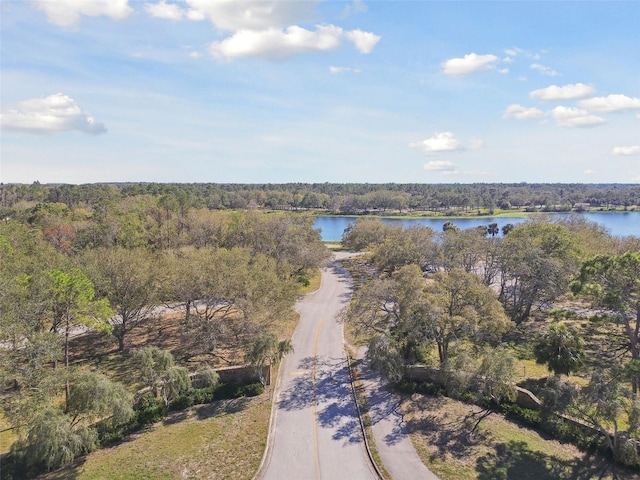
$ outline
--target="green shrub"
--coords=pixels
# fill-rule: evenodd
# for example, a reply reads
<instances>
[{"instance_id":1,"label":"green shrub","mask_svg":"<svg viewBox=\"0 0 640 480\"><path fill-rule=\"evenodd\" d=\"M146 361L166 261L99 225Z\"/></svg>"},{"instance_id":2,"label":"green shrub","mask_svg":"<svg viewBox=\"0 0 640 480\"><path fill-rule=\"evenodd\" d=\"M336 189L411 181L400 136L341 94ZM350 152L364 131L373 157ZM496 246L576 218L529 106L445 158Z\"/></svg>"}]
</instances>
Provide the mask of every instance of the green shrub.
<instances>
[{"instance_id":1,"label":"green shrub","mask_svg":"<svg viewBox=\"0 0 640 480\"><path fill-rule=\"evenodd\" d=\"M238 386L235 397L240 397L244 396L251 397L261 395L264 391L264 385L259 382Z\"/></svg>"},{"instance_id":2,"label":"green shrub","mask_svg":"<svg viewBox=\"0 0 640 480\"><path fill-rule=\"evenodd\" d=\"M513 420L523 425L536 428L540 426L541 420L540 412L535 410L526 408L512 403L501 404L501 409L506 418Z\"/></svg>"},{"instance_id":3,"label":"green shrub","mask_svg":"<svg viewBox=\"0 0 640 480\"><path fill-rule=\"evenodd\" d=\"M138 428L140 427L157 422L163 419L167 412L167 408L162 400L157 398L149 392L142 397L135 408Z\"/></svg>"}]
</instances>

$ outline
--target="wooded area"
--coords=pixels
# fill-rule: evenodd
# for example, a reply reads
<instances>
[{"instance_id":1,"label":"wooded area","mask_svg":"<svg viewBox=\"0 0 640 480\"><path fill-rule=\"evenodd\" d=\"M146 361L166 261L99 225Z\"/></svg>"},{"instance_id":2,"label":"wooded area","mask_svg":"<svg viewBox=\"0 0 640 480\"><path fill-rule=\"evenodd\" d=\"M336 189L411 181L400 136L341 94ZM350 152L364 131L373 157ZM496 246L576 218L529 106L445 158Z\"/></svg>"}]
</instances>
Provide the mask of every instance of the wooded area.
<instances>
[{"instance_id":1,"label":"wooded area","mask_svg":"<svg viewBox=\"0 0 640 480\"><path fill-rule=\"evenodd\" d=\"M637 469L640 432L639 365L640 315L640 237L614 238L597 225L578 217L552 221L530 220L514 227L502 237L491 236L486 227L464 230L449 227L438 233L427 227L399 228L371 218L360 218L342 237L345 247L370 252L350 265L352 275L360 281L345 317L357 334L368 340L368 360L389 378L397 380L400 390L446 394L484 407L468 431L472 436L482 419L496 411L503 411L558 438L574 442L584 449L603 451L617 462ZM546 366L550 375L522 377L519 385L529 388L542 399L542 408L531 412L514 405L517 363L531 360ZM406 369L415 364L437 365L441 377L437 385L406 382Z\"/></svg>"},{"instance_id":2,"label":"wooded area","mask_svg":"<svg viewBox=\"0 0 640 480\"><path fill-rule=\"evenodd\" d=\"M9 457L2 459L2 478L25 478L56 468L155 419L170 409L211 401L221 395L250 394L258 389L232 390L219 384L216 367L249 363L259 377L262 365L276 362L291 348L288 336L282 336L281 322L291 317L295 298L329 256L309 216L249 211L218 211L181 207L160 196L140 195L102 204L47 202L18 203L0 225L0 380L3 415L12 427L0 433L12 446ZM142 340L137 334L141 330L149 332Z\"/></svg>"},{"instance_id":3,"label":"wooded area","mask_svg":"<svg viewBox=\"0 0 640 480\"><path fill-rule=\"evenodd\" d=\"M634 209L640 202L640 185L375 185L299 184L277 185L158 184L44 185L2 185L1 189L0 254L0 374L2 406L13 445L2 475L25 477L61 466L172 408L211 400L221 393L214 367L245 362L256 367L276 361L292 347L279 332L279 322L290 315L297 294L329 256L309 213L280 210L324 209L344 213L371 210L511 208L517 205L574 208L576 203ZM576 216L550 222L538 219L504 229L501 237L491 226L463 231L452 225L438 233L427 227L400 228L363 216L344 233L344 247L368 252L366 268L353 274L359 289L345 318L370 340L369 359L390 378L401 380L407 365L432 362L447 372L446 389L449 395L473 399L488 408L508 404L517 360L537 360L555 374L536 388L548 411L576 416L606 432L611 455L625 465L638 466L635 438L640 438L640 403L637 398L640 375L640 238L614 238L603 228ZM78 340L87 329L94 335L83 345ZM134 393L145 387L151 394L133 399ZM144 341L131 339L142 330L146 332ZM123 377L113 372L140 372Z\"/></svg>"},{"instance_id":4,"label":"wooded area","mask_svg":"<svg viewBox=\"0 0 640 480\"><path fill-rule=\"evenodd\" d=\"M548 211L566 211L590 209L628 208L640 205L640 186L636 184L483 184L342 184L328 183L308 184L300 183L278 184L224 184L206 183L188 184L124 183L74 185L42 185L36 182L30 185L0 185L0 217L10 215L14 208L23 209L25 202L63 203L72 208L83 205L100 208L131 198L147 197L162 198L164 207L184 211L190 208L206 208L210 210L242 209L324 210L333 213L352 214L381 211L414 211L449 212L520 208L541 209Z\"/></svg>"}]
</instances>

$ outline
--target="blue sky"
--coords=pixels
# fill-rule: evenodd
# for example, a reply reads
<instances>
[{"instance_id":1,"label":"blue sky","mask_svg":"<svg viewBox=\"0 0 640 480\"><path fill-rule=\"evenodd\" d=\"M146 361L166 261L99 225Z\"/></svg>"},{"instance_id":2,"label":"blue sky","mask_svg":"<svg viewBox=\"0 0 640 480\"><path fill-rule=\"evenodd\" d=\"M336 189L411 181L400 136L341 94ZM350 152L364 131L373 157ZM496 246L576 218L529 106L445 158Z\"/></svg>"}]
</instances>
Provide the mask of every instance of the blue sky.
<instances>
[{"instance_id":1,"label":"blue sky","mask_svg":"<svg viewBox=\"0 0 640 480\"><path fill-rule=\"evenodd\" d=\"M173 1L91 0L1 0L0 182L85 183L119 181L267 183L298 182L409 182L432 183L508 182L640 183L640 1L309 1L179 0Z\"/></svg>"}]
</instances>

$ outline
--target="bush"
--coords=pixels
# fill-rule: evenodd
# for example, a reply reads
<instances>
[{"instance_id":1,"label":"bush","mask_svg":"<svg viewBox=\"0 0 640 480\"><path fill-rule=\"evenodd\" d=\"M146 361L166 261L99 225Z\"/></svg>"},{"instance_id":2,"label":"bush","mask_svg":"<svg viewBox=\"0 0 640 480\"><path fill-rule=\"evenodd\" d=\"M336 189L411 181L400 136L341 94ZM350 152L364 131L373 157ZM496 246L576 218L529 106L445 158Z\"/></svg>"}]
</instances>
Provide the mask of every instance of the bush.
<instances>
[{"instance_id":1,"label":"bush","mask_svg":"<svg viewBox=\"0 0 640 480\"><path fill-rule=\"evenodd\" d=\"M163 419L167 412L167 409L163 401L157 398L152 393L146 393L140 400L135 408L136 414L136 422L139 428L140 427L157 422Z\"/></svg>"},{"instance_id":2,"label":"bush","mask_svg":"<svg viewBox=\"0 0 640 480\"><path fill-rule=\"evenodd\" d=\"M526 426L536 428L540 427L541 421L541 416L539 411L522 407L516 404L507 403L501 405L501 409L505 417Z\"/></svg>"},{"instance_id":3,"label":"bush","mask_svg":"<svg viewBox=\"0 0 640 480\"><path fill-rule=\"evenodd\" d=\"M264 392L264 385L259 382L238 386L235 397L241 397L245 396L249 397L258 396Z\"/></svg>"},{"instance_id":4,"label":"bush","mask_svg":"<svg viewBox=\"0 0 640 480\"><path fill-rule=\"evenodd\" d=\"M407 380L404 380L395 384L395 389L401 393L410 394L417 393L432 396L440 396L444 394L444 387L434 383L425 381L423 382L419 382Z\"/></svg>"}]
</instances>

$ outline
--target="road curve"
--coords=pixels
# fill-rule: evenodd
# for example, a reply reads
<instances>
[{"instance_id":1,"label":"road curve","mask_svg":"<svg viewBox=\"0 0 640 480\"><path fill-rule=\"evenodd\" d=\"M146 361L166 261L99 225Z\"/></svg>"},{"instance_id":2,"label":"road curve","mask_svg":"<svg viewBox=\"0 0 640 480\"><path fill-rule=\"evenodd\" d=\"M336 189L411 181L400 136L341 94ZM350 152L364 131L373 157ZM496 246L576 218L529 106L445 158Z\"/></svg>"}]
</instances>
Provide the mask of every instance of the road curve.
<instances>
[{"instance_id":1,"label":"road curve","mask_svg":"<svg viewBox=\"0 0 640 480\"><path fill-rule=\"evenodd\" d=\"M274 397L271 429L264 464L256 478L267 480L333 480L337 479L366 480L377 478L366 452L350 384L343 342L343 326L337 318L340 310L349 302L351 295L351 283L348 273L339 263L335 262L322 271L322 280L319 290L303 297L296 306L301 318L292 338L294 351L286 356L281 365Z\"/></svg>"}]
</instances>

